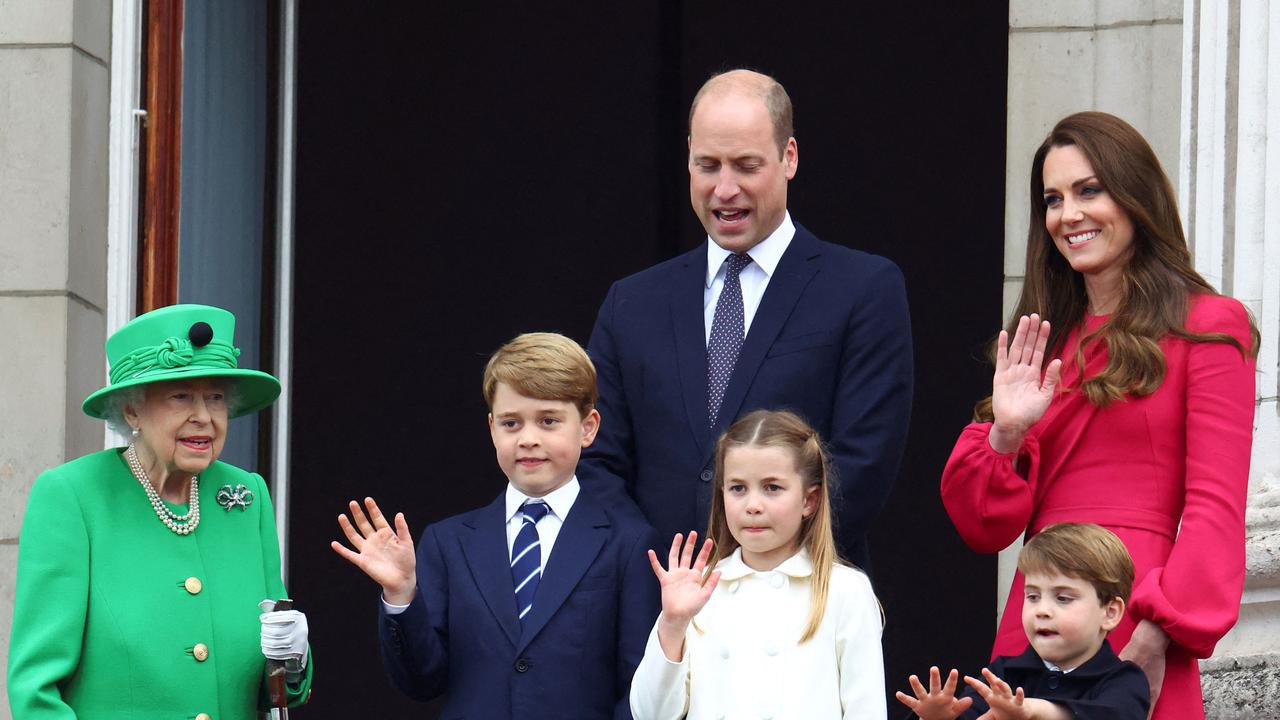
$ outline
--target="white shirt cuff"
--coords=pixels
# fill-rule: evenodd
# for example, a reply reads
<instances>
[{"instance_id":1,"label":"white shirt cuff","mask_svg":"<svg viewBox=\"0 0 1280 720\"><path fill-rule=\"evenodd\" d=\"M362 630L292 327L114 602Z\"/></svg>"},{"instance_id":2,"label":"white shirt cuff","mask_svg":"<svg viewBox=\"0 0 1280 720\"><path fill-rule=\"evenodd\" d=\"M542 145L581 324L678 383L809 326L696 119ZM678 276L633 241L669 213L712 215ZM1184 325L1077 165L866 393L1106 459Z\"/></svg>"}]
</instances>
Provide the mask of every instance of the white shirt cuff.
<instances>
[{"instance_id":1,"label":"white shirt cuff","mask_svg":"<svg viewBox=\"0 0 1280 720\"><path fill-rule=\"evenodd\" d=\"M389 615L395 615L402 614L409 606L409 604L399 605L390 603L386 600L384 595L380 595L380 596L385 613Z\"/></svg>"}]
</instances>

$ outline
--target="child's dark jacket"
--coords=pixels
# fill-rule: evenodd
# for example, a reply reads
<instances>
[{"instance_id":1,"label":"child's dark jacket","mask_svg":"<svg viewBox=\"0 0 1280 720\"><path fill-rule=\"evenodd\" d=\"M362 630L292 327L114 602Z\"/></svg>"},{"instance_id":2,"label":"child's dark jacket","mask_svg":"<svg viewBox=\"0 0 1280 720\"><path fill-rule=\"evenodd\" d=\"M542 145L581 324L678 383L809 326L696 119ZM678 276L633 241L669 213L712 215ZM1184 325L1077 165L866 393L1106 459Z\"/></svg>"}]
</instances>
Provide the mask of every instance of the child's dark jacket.
<instances>
[{"instance_id":1,"label":"child's dark jacket","mask_svg":"<svg viewBox=\"0 0 1280 720\"><path fill-rule=\"evenodd\" d=\"M1019 656L998 656L990 666L990 670L1016 690L1020 686L1026 697L1048 700L1066 707L1080 720L1146 720L1150 703L1148 682L1144 673L1136 664L1118 658L1106 640L1093 657L1070 673L1049 670L1033 648L1029 647ZM974 720L988 710L987 703L970 687L962 696L974 697L974 704L961 717L965 720Z\"/></svg>"},{"instance_id":2,"label":"child's dark jacket","mask_svg":"<svg viewBox=\"0 0 1280 720\"><path fill-rule=\"evenodd\" d=\"M442 718L630 720L628 697L631 678L643 654L646 640L660 607L658 587L645 552L658 542L652 530L633 513L606 510L584 487L564 520L538 588L533 608L522 624L517 613L507 540L504 495L485 507L428 526L418 544L418 591L409 607L400 615L379 614L382 655L394 685L413 698L425 701L443 695Z\"/></svg>"}]
</instances>

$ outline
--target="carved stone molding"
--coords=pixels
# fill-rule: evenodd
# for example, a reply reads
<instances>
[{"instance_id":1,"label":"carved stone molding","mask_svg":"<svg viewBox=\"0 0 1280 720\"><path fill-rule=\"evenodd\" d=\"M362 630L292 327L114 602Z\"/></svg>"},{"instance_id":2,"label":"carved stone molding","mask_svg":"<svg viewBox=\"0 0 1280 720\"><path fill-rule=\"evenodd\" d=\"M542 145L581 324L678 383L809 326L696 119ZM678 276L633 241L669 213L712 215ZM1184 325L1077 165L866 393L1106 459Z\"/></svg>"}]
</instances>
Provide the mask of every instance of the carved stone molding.
<instances>
[{"instance_id":1,"label":"carved stone molding","mask_svg":"<svg viewBox=\"0 0 1280 720\"><path fill-rule=\"evenodd\" d=\"M1280 588L1280 479L1267 475L1261 475L1254 478L1250 493L1246 518L1246 587L1250 590L1265 588Z\"/></svg>"},{"instance_id":2,"label":"carved stone molding","mask_svg":"<svg viewBox=\"0 0 1280 720\"><path fill-rule=\"evenodd\" d=\"M1275 700L1280 696L1280 654L1268 654L1237 657L1211 658L1200 663L1204 699L1207 720L1280 720L1280 713Z\"/></svg>"}]
</instances>

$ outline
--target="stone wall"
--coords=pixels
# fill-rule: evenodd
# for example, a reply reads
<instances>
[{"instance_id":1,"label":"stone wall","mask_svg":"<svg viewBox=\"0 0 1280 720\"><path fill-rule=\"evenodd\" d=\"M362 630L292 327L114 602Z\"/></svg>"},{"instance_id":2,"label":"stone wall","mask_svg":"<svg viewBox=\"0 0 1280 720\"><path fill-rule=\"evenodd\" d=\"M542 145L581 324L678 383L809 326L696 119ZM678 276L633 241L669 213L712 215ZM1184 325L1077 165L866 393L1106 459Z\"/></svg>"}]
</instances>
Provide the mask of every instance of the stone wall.
<instances>
[{"instance_id":1,"label":"stone wall","mask_svg":"<svg viewBox=\"0 0 1280 720\"><path fill-rule=\"evenodd\" d=\"M1246 526L1246 584L1237 626L1218 644L1214 657L1202 663L1207 713L1216 720L1280 718L1280 419L1277 407L1280 355L1280 3L1275 0L1189 0L1184 62L1182 204L1198 269L1216 286L1244 302L1257 320L1262 337L1258 358L1258 396Z\"/></svg>"},{"instance_id":2,"label":"stone wall","mask_svg":"<svg viewBox=\"0 0 1280 720\"><path fill-rule=\"evenodd\" d=\"M0 657L7 657L18 539L28 491L39 471L102 447L102 425L82 415L78 406L103 377L106 291L108 108L111 0L6 0L0 3L0 359L0 578ZM0 717L9 718L4 679L0 674Z\"/></svg>"}]
</instances>

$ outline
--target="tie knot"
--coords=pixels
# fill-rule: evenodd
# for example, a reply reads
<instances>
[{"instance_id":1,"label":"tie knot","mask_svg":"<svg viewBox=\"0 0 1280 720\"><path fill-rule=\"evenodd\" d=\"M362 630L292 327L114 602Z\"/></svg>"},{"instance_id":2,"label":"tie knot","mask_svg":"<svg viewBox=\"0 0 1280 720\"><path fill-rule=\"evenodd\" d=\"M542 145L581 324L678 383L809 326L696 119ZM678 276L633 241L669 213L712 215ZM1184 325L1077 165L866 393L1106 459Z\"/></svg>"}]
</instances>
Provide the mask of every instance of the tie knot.
<instances>
[{"instance_id":1,"label":"tie knot","mask_svg":"<svg viewBox=\"0 0 1280 720\"><path fill-rule=\"evenodd\" d=\"M549 512L549 506L544 502L537 502L529 501L522 505L521 510L526 521L531 522L535 524L545 517Z\"/></svg>"},{"instance_id":2,"label":"tie knot","mask_svg":"<svg viewBox=\"0 0 1280 720\"><path fill-rule=\"evenodd\" d=\"M727 261L727 276L736 276L748 265L752 262L751 256L744 253L739 254L735 253L728 256Z\"/></svg>"}]
</instances>

